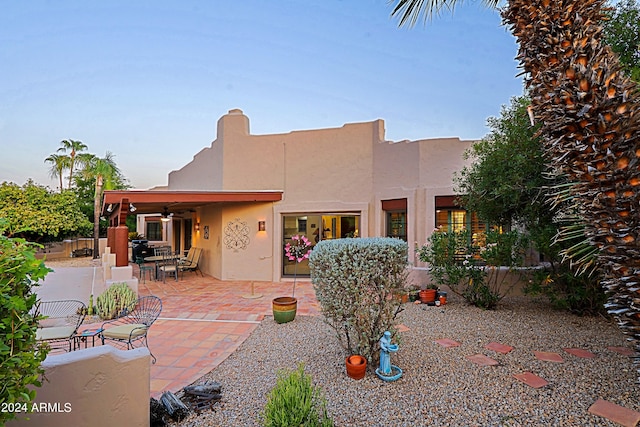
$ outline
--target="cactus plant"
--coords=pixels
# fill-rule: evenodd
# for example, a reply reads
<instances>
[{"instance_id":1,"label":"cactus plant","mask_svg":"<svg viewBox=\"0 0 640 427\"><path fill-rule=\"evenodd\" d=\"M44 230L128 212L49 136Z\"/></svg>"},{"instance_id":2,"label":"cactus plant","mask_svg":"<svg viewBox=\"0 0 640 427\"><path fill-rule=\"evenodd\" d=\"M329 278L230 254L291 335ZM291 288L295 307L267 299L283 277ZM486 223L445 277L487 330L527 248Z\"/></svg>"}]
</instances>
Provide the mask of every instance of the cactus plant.
<instances>
[{"instance_id":1,"label":"cactus plant","mask_svg":"<svg viewBox=\"0 0 640 427\"><path fill-rule=\"evenodd\" d=\"M137 299L137 294L124 282L111 285L106 291L97 298L96 303L97 312L100 317L105 320L113 319L119 316L123 311L126 308L133 304Z\"/></svg>"}]
</instances>

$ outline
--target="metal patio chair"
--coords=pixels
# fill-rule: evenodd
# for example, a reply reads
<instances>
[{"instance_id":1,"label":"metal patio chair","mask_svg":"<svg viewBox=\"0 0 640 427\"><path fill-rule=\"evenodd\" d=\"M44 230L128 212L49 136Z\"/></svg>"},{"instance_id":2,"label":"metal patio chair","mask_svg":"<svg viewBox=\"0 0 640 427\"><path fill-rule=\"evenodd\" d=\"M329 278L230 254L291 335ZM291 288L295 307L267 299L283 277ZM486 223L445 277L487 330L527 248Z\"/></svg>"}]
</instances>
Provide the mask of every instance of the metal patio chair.
<instances>
[{"instance_id":1,"label":"metal patio chair","mask_svg":"<svg viewBox=\"0 0 640 427\"><path fill-rule=\"evenodd\" d=\"M117 342L126 346L127 350L135 348L134 343L139 342L143 345L148 348L147 334L149 329L159 316L162 310L162 303L161 299L155 296L145 296L140 298L127 309L125 309L124 314L116 319L104 322L102 326L103 331L99 335L103 344L107 341ZM149 349L149 351L155 365L157 359Z\"/></svg>"},{"instance_id":2,"label":"metal patio chair","mask_svg":"<svg viewBox=\"0 0 640 427\"><path fill-rule=\"evenodd\" d=\"M180 262L178 266L179 270L183 272L188 271L200 272L201 276L203 276L203 274L199 268L199 260L201 256L202 252L202 248L198 248L192 247L188 253L191 254L191 258L189 258L189 254L186 259ZM192 254L191 249L194 249Z\"/></svg>"},{"instance_id":3,"label":"metal patio chair","mask_svg":"<svg viewBox=\"0 0 640 427\"><path fill-rule=\"evenodd\" d=\"M86 306L82 301L74 300L57 300L53 301L41 301L36 305L34 314L47 317L38 321L38 327L36 333L36 340L48 343L52 349L62 349L69 351L75 349L75 339L79 327L82 323L86 314Z\"/></svg>"}]
</instances>

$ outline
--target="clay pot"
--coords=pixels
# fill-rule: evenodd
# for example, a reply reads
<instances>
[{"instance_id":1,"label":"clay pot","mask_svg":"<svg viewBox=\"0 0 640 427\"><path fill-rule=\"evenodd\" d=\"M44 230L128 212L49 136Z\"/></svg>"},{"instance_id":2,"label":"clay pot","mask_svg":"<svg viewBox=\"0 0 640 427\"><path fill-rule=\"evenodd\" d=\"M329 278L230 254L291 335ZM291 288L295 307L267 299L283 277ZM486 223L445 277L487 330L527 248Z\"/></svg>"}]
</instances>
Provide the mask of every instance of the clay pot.
<instances>
[{"instance_id":1,"label":"clay pot","mask_svg":"<svg viewBox=\"0 0 640 427\"><path fill-rule=\"evenodd\" d=\"M352 378L358 380L363 379L366 373L367 362L365 358L359 355L351 355L346 358L346 367L347 375Z\"/></svg>"},{"instance_id":2,"label":"clay pot","mask_svg":"<svg viewBox=\"0 0 640 427\"><path fill-rule=\"evenodd\" d=\"M436 290L434 289L424 289L426 290L421 290L419 294L420 298L421 303L434 303L436 298Z\"/></svg>"},{"instance_id":3,"label":"clay pot","mask_svg":"<svg viewBox=\"0 0 640 427\"><path fill-rule=\"evenodd\" d=\"M297 308L297 299L293 297L279 297L272 300L272 307L274 319L278 323L286 323L291 321L295 319Z\"/></svg>"}]
</instances>

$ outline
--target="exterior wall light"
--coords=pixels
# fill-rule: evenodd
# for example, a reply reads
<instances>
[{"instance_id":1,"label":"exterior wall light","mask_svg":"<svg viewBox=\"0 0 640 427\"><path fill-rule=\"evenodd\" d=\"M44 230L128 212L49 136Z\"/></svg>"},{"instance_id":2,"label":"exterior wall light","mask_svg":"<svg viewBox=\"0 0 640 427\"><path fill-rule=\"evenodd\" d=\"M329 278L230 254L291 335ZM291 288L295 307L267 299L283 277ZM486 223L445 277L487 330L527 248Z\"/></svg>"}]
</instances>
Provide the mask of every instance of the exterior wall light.
<instances>
[{"instance_id":1,"label":"exterior wall light","mask_svg":"<svg viewBox=\"0 0 640 427\"><path fill-rule=\"evenodd\" d=\"M200 223L198 222L196 222L194 227L195 229L195 231L199 231L200 229Z\"/></svg>"},{"instance_id":2,"label":"exterior wall light","mask_svg":"<svg viewBox=\"0 0 640 427\"><path fill-rule=\"evenodd\" d=\"M266 231L266 221L258 221L258 231Z\"/></svg>"}]
</instances>

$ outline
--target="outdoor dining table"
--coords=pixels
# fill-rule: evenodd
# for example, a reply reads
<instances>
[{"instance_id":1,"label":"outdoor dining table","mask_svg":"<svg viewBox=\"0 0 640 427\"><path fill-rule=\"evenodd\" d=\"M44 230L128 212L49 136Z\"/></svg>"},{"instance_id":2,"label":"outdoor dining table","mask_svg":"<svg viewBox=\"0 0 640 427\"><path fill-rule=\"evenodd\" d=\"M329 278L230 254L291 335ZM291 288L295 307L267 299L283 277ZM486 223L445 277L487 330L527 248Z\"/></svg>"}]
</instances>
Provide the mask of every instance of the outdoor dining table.
<instances>
[{"instance_id":1,"label":"outdoor dining table","mask_svg":"<svg viewBox=\"0 0 640 427\"><path fill-rule=\"evenodd\" d=\"M145 262L155 262L155 280L158 280L159 264L159 263L165 259L176 259L181 260L179 259L185 258L181 255L177 254L171 254L167 255L156 255L143 258Z\"/></svg>"}]
</instances>

